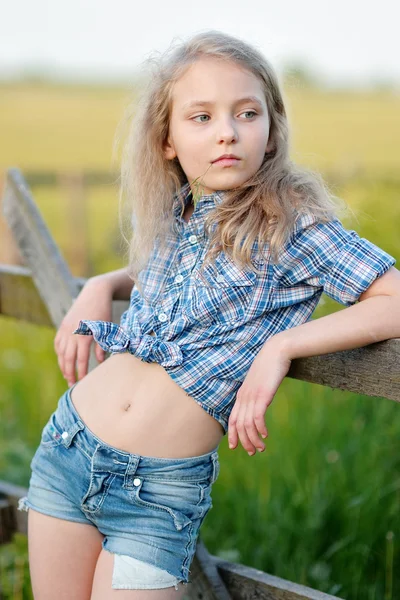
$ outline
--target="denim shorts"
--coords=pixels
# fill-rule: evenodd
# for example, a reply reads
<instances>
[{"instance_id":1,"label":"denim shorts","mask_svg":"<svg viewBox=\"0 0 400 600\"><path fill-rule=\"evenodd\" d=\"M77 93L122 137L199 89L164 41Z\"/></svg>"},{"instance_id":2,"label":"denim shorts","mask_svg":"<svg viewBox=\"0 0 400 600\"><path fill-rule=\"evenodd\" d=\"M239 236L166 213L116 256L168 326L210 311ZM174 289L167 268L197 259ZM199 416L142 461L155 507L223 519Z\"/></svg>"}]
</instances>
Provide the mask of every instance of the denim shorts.
<instances>
[{"instance_id":1,"label":"denim shorts","mask_svg":"<svg viewBox=\"0 0 400 600\"><path fill-rule=\"evenodd\" d=\"M104 536L102 547L115 555L112 587L120 589L151 589L189 583L190 566L194 555L200 527L212 505L211 489L219 474L219 462L217 449L199 456L184 458L158 458L129 453L106 443L96 436L83 422L72 401L71 392L75 384L60 396L57 407L42 430L40 443L31 461L31 476L27 495L19 500L19 510L33 509L51 516L76 522L95 525Z\"/></svg>"}]
</instances>

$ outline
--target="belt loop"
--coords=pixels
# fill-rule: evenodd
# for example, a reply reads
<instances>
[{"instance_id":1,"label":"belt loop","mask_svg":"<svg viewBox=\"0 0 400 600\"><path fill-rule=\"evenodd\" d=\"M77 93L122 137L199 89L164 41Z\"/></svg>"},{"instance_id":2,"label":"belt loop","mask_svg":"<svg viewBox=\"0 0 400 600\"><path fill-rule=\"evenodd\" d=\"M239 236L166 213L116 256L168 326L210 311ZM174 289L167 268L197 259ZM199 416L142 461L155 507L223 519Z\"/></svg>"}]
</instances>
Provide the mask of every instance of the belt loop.
<instances>
[{"instance_id":1,"label":"belt loop","mask_svg":"<svg viewBox=\"0 0 400 600\"><path fill-rule=\"evenodd\" d=\"M62 443L68 448L69 448L75 436L80 430L84 429L84 425L82 421L78 420L73 423L73 425L63 432L61 436L63 440Z\"/></svg>"},{"instance_id":2,"label":"belt loop","mask_svg":"<svg viewBox=\"0 0 400 600\"><path fill-rule=\"evenodd\" d=\"M137 470L138 465L140 460L140 456L135 456L131 454L127 465L124 477L124 482L122 487L125 489L132 489L133 487L134 476Z\"/></svg>"}]
</instances>

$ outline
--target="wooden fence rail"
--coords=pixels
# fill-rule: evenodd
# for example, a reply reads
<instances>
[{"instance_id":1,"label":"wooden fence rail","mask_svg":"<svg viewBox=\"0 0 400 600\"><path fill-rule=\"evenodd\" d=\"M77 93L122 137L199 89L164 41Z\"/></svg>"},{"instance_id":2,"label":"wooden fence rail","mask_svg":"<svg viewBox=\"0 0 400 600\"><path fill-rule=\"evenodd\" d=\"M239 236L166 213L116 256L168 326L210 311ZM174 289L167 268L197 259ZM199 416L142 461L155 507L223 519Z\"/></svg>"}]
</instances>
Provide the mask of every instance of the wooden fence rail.
<instances>
[{"instance_id":1,"label":"wooden fence rail","mask_svg":"<svg viewBox=\"0 0 400 600\"><path fill-rule=\"evenodd\" d=\"M36 206L22 173L16 169L10 169L7 174L3 205L3 212L25 262L25 266L0 265L0 315L6 316L50 327L57 327L85 283L85 279L73 277L56 244L52 238ZM391 339L361 348L318 356L294 360L287 376L298 379L358 393L400 401L400 339ZM208 600L217 600L257 598L268 600L341 600L336 597L269 575L261 571L226 561L209 554L200 539L191 571L192 578L187 597ZM26 494L25 489L0 481L0 544L10 539L14 531L26 532L27 512L17 511L18 498ZM129 306L127 301L113 300L112 311L112 320L118 324L122 312ZM97 365L92 344L89 365L90 369Z\"/></svg>"}]
</instances>

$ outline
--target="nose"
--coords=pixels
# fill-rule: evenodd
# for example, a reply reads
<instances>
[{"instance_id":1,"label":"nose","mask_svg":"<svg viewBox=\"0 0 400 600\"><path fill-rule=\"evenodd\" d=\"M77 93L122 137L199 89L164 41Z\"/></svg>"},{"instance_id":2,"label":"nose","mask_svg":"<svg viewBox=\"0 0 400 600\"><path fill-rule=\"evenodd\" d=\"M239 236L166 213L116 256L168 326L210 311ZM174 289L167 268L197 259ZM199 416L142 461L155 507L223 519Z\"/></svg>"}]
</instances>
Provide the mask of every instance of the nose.
<instances>
[{"instance_id":1,"label":"nose","mask_svg":"<svg viewBox=\"0 0 400 600\"><path fill-rule=\"evenodd\" d=\"M233 123L231 119L226 119L219 122L217 137L218 135L218 142L223 142L228 145L238 139L238 135L237 130Z\"/></svg>"}]
</instances>

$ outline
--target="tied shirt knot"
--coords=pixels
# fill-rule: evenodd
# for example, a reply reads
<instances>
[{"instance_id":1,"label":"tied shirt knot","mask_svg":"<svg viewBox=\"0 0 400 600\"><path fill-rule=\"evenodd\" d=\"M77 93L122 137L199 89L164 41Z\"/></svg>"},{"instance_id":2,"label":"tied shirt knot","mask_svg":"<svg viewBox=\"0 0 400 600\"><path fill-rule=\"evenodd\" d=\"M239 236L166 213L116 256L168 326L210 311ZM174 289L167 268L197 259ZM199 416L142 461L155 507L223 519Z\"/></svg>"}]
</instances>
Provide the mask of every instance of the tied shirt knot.
<instances>
[{"instance_id":1,"label":"tied shirt knot","mask_svg":"<svg viewBox=\"0 0 400 600\"><path fill-rule=\"evenodd\" d=\"M101 348L108 352L116 353L129 352L147 362L156 362L165 367L178 366L183 363L183 355L180 347L176 342L170 341L165 341L147 334L143 334L130 337L124 329L118 325L114 323L106 321L80 320L78 328L71 333L85 335L92 335Z\"/></svg>"}]
</instances>

